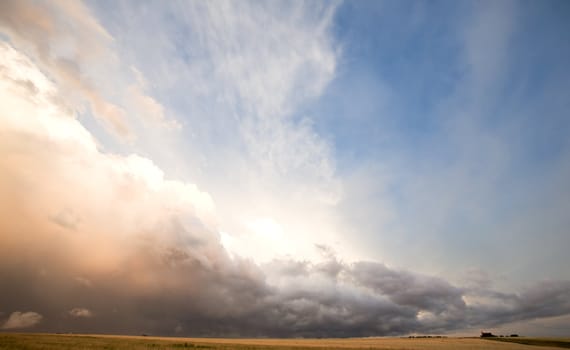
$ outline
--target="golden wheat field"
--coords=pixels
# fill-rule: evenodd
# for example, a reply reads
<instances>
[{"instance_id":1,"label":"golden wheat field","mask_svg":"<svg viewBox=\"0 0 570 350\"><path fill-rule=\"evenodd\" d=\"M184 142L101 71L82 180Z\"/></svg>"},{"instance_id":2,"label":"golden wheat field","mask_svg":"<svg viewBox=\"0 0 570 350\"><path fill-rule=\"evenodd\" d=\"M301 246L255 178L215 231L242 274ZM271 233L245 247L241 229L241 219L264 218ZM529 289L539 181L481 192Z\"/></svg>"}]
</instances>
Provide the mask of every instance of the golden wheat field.
<instances>
[{"instance_id":1,"label":"golden wheat field","mask_svg":"<svg viewBox=\"0 0 570 350\"><path fill-rule=\"evenodd\" d=\"M236 339L214 338L176 338L99 335L65 335L43 334L6 334L0 334L0 350L10 350L15 349L30 350L83 349L87 350L96 349L138 350L149 349L181 349L185 348L204 349L274 349L278 350L293 349L384 349L388 350L453 349L468 349L472 350L485 349L523 350L535 348L539 350L570 348L570 339L542 339L532 338L511 339L515 341L521 341L540 346L525 345L511 342L507 339L499 341L475 338L378 338L322 339Z\"/></svg>"}]
</instances>

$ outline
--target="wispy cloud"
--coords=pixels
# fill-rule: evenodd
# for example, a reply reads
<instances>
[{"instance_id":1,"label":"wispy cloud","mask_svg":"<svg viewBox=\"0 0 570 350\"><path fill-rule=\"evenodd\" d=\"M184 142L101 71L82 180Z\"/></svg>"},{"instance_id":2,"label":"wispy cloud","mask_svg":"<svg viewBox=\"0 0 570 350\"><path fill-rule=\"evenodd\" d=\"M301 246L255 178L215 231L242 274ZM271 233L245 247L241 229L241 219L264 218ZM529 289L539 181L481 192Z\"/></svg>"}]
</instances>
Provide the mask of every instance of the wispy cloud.
<instances>
[{"instance_id":1,"label":"wispy cloud","mask_svg":"<svg viewBox=\"0 0 570 350\"><path fill-rule=\"evenodd\" d=\"M173 3L167 5L148 3L134 9L128 6L118 6L116 14L110 17L103 15L105 9L94 4L95 11L110 28L117 42L128 43L121 52L123 57L129 57L146 76L153 91L187 125L187 133L176 144L178 149L165 156L157 156L168 169L183 170L185 175L199 183L215 197L220 213L221 230L238 242L234 246L239 254L255 255L255 251L236 247L250 247L256 233L249 229L256 220L271 220L283 227L289 244L273 243L263 249L275 253L312 254L312 246L322 238L316 237L314 242L304 242L309 235L333 236L337 233L331 219L331 207L337 203L342 194L340 181L337 176L333 150L328 142L315 131L310 115L298 114L300 108L319 96L335 76L339 51L332 39L331 28L337 4L300 3L290 6L285 4L263 5L252 2L237 4L230 2L208 3ZM312 211L313 225L298 218ZM150 154L156 154L156 146L144 148ZM243 205L244 198L249 198L249 205Z\"/></svg>"}]
</instances>

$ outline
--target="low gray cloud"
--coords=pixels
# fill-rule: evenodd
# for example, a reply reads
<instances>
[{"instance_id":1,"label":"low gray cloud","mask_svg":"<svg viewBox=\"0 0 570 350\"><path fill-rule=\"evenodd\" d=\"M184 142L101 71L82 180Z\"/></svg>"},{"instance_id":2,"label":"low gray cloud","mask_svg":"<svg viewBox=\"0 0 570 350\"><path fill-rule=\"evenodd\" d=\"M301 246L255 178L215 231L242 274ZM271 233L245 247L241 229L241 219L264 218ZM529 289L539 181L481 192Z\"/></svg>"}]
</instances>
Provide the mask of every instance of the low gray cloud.
<instances>
[{"instance_id":1,"label":"low gray cloud","mask_svg":"<svg viewBox=\"0 0 570 350\"><path fill-rule=\"evenodd\" d=\"M570 281L562 281L548 280L528 287L519 293L512 293L512 294L489 291L478 291L477 294L489 297L493 301L491 305L479 304L472 308L468 316L471 323L476 324L482 323L494 326L517 321L530 320L548 317L567 315L570 313Z\"/></svg>"},{"instance_id":2,"label":"low gray cloud","mask_svg":"<svg viewBox=\"0 0 570 350\"><path fill-rule=\"evenodd\" d=\"M342 263L335 260L318 263L305 263L293 260L279 260L261 267L245 260L228 258L221 247L216 249L217 258L207 265L191 251L193 247L163 248L143 244L124 262L124 267L105 275L92 275L93 287L87 288L76 283L74 268L48 264L49 278L37 274L32 266L49 261L49 255L25 265L3 259L2 266L13 266L0 269L2 299L0 309L32 307L46 317L37 330L47 331L102 332L114 333L217 336L330 337L396 335L414 333L444 333L471 327L492 327L507 323L570 314L570 281L542 282L519 293L507 294L490 291L471 291L457 287L442 279L389 268L383 264L372 262ZM28 314L28 318L12 316L3 328L30 326L35 323L16 323L16 319L40 320ZM465 298L486 297L485 302L466 303ZM338 274L329 274L331 264L338 266ZM80 302L87 307L70 308ZM65 317L62 310L72 310L67 313L73 317ZM82 317L82 323L74 322L76 317Z\"/></svg>"}]
</instances>

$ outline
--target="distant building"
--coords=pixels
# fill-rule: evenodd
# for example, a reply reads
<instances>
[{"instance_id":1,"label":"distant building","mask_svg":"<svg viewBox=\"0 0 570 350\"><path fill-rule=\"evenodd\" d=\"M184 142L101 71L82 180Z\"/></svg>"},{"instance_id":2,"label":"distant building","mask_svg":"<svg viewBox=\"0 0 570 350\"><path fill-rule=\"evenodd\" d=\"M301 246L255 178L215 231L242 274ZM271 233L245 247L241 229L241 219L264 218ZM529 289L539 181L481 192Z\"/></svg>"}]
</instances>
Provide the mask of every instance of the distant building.
<instances>
[{"instance_id":1,"label":"distant building","mask_svg":"<svg viewBox=\"0 0 570 350\"><path fill-rule=\"evenodd\" d=\"M494 335L490 332L483 332L482 330L480 337L496 337L496 335Z\"/></svg>"}]
</instances>

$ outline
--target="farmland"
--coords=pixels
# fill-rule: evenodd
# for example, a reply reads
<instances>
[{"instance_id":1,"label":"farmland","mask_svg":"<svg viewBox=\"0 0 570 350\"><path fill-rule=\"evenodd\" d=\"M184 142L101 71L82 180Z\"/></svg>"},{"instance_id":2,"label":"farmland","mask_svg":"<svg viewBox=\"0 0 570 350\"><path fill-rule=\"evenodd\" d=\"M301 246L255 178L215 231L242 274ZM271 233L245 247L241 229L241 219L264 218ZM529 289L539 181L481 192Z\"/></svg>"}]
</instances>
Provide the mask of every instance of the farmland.
<instances>
[{"instance_id":1,"label":"farmland","mask_svg":"<svg viewBox=\"0 0 570 350\"><path fill-rule=\"evenodd\" d=\"M170 350L187 349L270 349L281 350L292 349L296 350L305 349L384 349L388 350L453 349L468 349L472 350L487 349L521 350L534 348L539 349L558 349L570 345L570 339L543 339L529 338L530 345L539 345L540 347L525 345L508 341L497 341L475 338L418 338L414 339L402 338L361 338L339 339L237 339L215 338L179 338L91 335L20 334L0 333L0 350L10 350L14 349L31 350L82 349L86 350L121 349L129 350L158 349ZM522 338L513 341L526 341Z\"/></svg>"}]
</instances>

